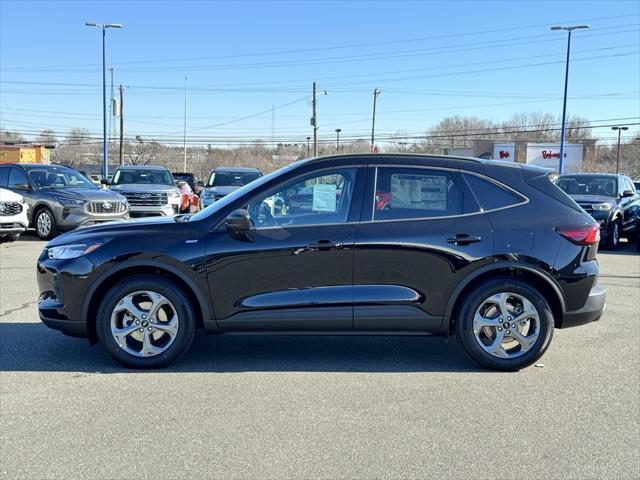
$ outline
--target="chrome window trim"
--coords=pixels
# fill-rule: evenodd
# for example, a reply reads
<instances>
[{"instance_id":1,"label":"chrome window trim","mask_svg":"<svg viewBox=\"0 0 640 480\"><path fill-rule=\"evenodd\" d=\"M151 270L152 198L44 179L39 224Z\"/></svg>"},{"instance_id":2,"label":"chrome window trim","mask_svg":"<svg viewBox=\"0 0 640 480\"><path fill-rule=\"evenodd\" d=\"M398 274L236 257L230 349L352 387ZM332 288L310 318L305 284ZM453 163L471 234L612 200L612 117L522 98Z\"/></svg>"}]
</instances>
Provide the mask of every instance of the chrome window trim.
<instances>
[{"instance_id":1,"label":"chrome window trim","mask_svg":"<svg viewBox=\"0 0 640 480\"><path fill-rule=\"evenodd\" d=\"M492 178L482 174L465 170L445 167L436 167L417 165L413 165L378 164L369 166L376 169L373 196L373 205L371 219L365 220L359 223L382 223L412 221L438 220L443 219L465 217L494 212L524 205L530 202L529 198L512 188ZM472 188L467 184L466 180L462 177L477 203L480 210L476 212L472 212L464 214L438 216L434 217L414 217L403 219L375 220L375 194L377 186L378 172L378 168L389 168L387 167L398 168L425 169L446 171L474 175L491 182L499 187L507 190L523 200L521 202L503 207L486 210L483 209L478 201Z\"/></svg>"}]
</instances>

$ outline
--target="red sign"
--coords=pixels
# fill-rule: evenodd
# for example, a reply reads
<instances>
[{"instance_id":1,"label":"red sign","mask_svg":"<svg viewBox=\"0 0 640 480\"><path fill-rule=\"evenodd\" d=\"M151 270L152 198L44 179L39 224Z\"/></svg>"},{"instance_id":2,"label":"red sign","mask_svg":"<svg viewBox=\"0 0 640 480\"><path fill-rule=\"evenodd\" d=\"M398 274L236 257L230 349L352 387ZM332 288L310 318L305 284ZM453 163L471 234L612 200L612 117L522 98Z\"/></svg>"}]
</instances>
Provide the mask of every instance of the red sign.
<instances>
[{"instance_id":1,"label":"red sign","mask_svg":"<svg viewBox=\"0 0 640 480\"><path fill-rule=\"evenodd\" d=\"M499 153L499 158L501 159L505 158L509 158L510 157L510 153L508 151L500 150Z\"/></svg>"},{"instance_id":2,"label":"red sign","mask_svg":"<svg viewBox=\"0 0 640 480\"><path fill-rule=\"evenodd\" d=\"M543 150L541 153L542 155L543 159L547 159L560 158L560 156L559 152L557 153L550 151ZM566 159L567 155L565 152L563 156L564 156Z\"/></svg>"}]
</instances>

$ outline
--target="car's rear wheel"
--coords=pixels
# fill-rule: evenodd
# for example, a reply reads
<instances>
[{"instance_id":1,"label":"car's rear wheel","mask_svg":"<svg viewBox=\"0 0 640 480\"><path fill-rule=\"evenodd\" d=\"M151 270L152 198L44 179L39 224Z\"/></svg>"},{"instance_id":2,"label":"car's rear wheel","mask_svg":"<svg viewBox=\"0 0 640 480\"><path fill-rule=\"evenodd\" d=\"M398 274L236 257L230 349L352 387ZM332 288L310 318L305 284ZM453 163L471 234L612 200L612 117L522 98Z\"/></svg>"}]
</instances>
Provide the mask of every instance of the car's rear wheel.
<instances>
[{"instance_id":1,"label":"car's rear wheel","mask_svg":"<svg viewBox=\"0 0 640 480\"><path fill-rule=\"evenodd\" d=\"M34 221L36 233L41 240L49 240L58 234L58 228L56 222L55 217L49 208L44 207L36 212Z\"/></svg>"},{"instance_id":2,"label":"car's rear wheel","mask_svg":"<svg viewBox=\"0 0 640 480\"><path fill-rule=\"evenodd\" d=\"M535 288L523 281L507 278L498 278L482 284L467 295L456 322L456 331L463 347L469 356L478 363L485 367L498 370L514 371L531 365L543 355L551 341L554 325L553 314L548 302Z\"/></svg>"},{"instance_id":3,"label":"car's rear wheel","mask_svg":"<svg viewBox=\"0 0 640 480\"><path fill-rule=\"evenodd\" d=\"M98 338L112 357L125 366L135 368L160 368L176 360L188 350L194 338L196 318L193 305L188 297L180 287L167 279L144 275L126 279L112 287L106 294L97 314L96 327Z\"/></svg>"}]
</instances>

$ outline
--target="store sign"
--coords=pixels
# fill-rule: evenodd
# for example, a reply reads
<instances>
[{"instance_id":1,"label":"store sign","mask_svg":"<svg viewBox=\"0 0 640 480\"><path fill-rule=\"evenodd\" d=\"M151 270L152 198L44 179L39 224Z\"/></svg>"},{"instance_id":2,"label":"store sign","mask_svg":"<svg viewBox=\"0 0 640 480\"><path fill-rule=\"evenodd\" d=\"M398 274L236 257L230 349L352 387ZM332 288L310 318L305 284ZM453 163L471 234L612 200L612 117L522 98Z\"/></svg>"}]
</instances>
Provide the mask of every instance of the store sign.
<instances>
[{"instance_id":1,"label":"store sign","mask_svg":"<svg viewBox=\"0 0 640 480\"><path fill-rule=\"evenodd\" d=\"M494 144L493 153L493 159L496 160L511 161L515 161L515 143L507 143L505 144Z\"/></svg>"},{"instance_id":2,"label":"store sign","mask_svg":"<svg viewBox=\"0 0 640 480\"><path fill-rule=\"evenodd\" d=\"M528 143L527 148L526 163L554 169L557 172L559 168L560 150L559 144L546 144ZM563 173L572 173L580 171L583 155L583 144L566 144L564 148Z\"/></svg>"}]
</instances>

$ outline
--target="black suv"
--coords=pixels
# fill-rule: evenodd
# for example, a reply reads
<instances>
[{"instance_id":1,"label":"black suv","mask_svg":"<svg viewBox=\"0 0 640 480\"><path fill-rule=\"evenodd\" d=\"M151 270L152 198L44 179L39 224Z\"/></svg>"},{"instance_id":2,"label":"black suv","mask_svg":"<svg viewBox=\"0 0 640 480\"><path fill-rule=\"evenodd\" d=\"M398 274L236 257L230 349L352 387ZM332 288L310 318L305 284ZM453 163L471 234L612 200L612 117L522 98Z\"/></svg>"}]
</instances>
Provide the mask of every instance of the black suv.
<instances>
[{"instance_id":1,"label":"black suv","mask_svg":"<svg viewBox=\"0 0 640 480\"><path fill-rule=\"evenodd\" d=\"M515 370L532 364L548 349L554 328L570 327L599 319L605 306L605 290L598 285L597 247L599 239L599 225L548 179L548 169L485 160L411 155L348 155L300 161L261 178L233 192L197 214L99 226L64 235L49 243L38 258L39 312L43 322L70 335L97 340L122 364L140 369L164 366L187 351L198 327L211 334L259 332L290 334L408 334L449 335L455 332L469 355L480 364L494 369Z\"/></svg>"},{"instance_id":2,"label":"black suv","mask_svg":"<svg viewBox=\"0 0 640 480\"><path fill-rule=\"evenodd\" d=\"M636 188L630 178L621 174L569 174L559 176L556 180L556 184L571 197L600 224L602 241L607 248L616 249L622 236L631 240L635 239L636 223L640 208L640 200L636 192Z\"/></svg>"}]
</instances>

